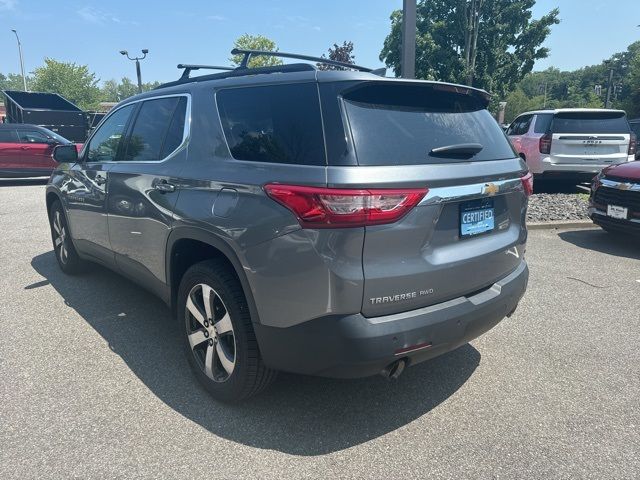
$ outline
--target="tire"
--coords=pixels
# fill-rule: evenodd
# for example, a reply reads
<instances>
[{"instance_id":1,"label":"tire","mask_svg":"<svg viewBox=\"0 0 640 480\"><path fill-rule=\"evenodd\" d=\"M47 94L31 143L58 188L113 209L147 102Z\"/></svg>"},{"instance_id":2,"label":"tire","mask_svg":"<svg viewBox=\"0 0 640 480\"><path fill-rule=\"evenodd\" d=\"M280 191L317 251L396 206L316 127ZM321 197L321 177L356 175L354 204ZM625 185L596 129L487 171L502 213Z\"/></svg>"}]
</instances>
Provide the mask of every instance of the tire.
<instances>
[{"instance_id":1,"label":"tire","mask_svg":"<svg viewBox=\"0 0 640 480\"><path fill-rule=\"evenodd\" d=\"M79 256L73 244L70 234L65 214L60 201L56 199L53 203L49 211L49 217L51 234L54 251L59 267L64 273L72 275L80 273L85 270L86 264Z\"/></svg>"},{"instance_id":2,"label":"tire","mask_svg":"<svg viewBox=\"0 0 640 480\"><path fill-rule=\"evenodd\" d=\"M184 347L191 367L196 377L215 399L225 402L232 402L246 399L262 391L275 380L277 372L266 367L262 360L253 328L250 314L244 293L237 277L225 262L218 260L208 260L196 264L189 268L182 278L179 289L177 315L183 331ZM209 308L205 307L207 295Z\"/></svg>"}]
</instances>

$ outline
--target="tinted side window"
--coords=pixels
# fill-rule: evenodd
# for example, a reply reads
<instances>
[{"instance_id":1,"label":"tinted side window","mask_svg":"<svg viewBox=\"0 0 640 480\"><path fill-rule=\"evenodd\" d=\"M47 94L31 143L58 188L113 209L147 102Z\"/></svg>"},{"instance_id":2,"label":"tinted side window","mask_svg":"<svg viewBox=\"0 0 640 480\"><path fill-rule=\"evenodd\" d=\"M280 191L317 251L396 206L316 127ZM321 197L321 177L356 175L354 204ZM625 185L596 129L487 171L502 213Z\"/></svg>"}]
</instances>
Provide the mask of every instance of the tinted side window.
<instances>
[{"instance_id":1,"label":"tinted side window","mask_svg":"<svg viewBox=\"0 0 640 480\"><path fill-rule=\"evenodd\" d=\"M131 161L153 161L160 160L163 143L170 125L173 115L180 97L170 97L145 101L142 104L127 142L124 160Z\"/></svg>"},{"instance_id":2,"label":"tinted side window","mask_svg":"<svg viewBox=\"0 0 640 480\"><path fill-rule=\"evenodd\" d=\"M110 115L98 129L90 141L87 150L87 162L104 162L118 160L117 156L124 132L130 116L135 106L134 103L121 108Z\"/></svg>"},{"instance_id":3,"label":"tinted side window","mask_svg":"<svg viewBox=\"0 0 640 480\"><path fill-rule=\"evenodd\" d=\"M165 158L180 146L184 138L184 132L186 112L187 101L186 97L180 97L172 119L168 129L161 153L161 158Z\"/></svg>"},{"instance_id":4,"label":"tinted side window","mask_svg":"<svg viewBox=\"0 0 640 480\"><path fill-rule=\"evenodd\" d=\"M18 133L21 143L39 143L37 144L47 143L48 137L42 133L35 131L19 130Z\"/></svg>"},{"instance_id":5,"label":"tinted side window","mask_svg":"<svg viewBox=\"0 0 640 480\"><path fill-rule=\"evenodd\" d=\"M534 133L542 134L546 133L549 129L551 122L553 118L553 114L537 114L535 123L534 128Z\"/></svg>"},{"instance_id":6,"label":"tinted side window","mask_svg":"<svg viewBox=\"0 0 640 480\"><path fill-rule=\"evenodd\" d=\"M630 128L624 112L613 112L603 111L601 112L562 112L555 115L551 128L554 133L614 134L614 133L621 134L630 133Z\"/></svg>"},{"instance_id":7,"label":"tinted side window","mask_svg":"<svg viewBox=\"0 0 640 480\"><path fill-rule=\"evenodd\" d=\"M16 143L18 142L18 138L16 133L15 130L0 130L0 143Z\"/></svg>"},{"instance_id":8,"label":"tinted side window","mask_svg":"<svg viewBox=\"0 0 640 480\"><path fill-rule=\"evenodd\" d=\"M232 155L235 159L263 162L316 165L326 165L319 102L316 85L308 83L229 89L219 91L216 96L224 133Z\"/></svg>"}]
</instances>

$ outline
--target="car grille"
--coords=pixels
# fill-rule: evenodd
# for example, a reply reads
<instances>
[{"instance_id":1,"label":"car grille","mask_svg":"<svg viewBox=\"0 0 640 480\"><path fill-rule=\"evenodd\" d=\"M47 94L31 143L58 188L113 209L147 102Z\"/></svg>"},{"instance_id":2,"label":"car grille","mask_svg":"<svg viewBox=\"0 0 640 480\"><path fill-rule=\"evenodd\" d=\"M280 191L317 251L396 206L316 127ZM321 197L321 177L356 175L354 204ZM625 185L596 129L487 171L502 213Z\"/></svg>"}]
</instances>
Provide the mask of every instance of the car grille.
<instances>
[{"instance_id":1,"label":"car grille","mask_svg":"<svg viewBox=\"0 0 640 480\"><path fill-rule=\"evenodd\" d=\"M606 206L607 205L615 205L623 207L626 207L635 212L640 212L640 191L635 191L623 190L601 186L596 192L594 198L594 203Z\"/></svg>"}]
</instances>

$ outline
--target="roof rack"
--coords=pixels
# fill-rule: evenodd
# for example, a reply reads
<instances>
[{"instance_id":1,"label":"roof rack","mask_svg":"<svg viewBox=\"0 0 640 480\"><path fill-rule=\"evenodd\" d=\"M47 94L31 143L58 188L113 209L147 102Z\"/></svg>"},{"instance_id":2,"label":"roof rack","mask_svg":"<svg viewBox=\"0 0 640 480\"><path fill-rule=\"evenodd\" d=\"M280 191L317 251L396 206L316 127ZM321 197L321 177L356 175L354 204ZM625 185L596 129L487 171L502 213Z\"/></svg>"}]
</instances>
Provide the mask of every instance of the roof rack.
<instances>
[{"instance_id":1,"label":"roof rack","mask_svg":"<svg viewBox=\"0 0 640 480\"><path fill-rule=\"evenodd\" d=\"M176 68L184 69L180 79L190 78L191 71L203 69L214 70L230 71L235 70L235 67L218 66L210 65L185 64L178 64Z\"/></svg>"},{"instance_id":2,"label":"roof rack","mask_svg":"<svg viewBox=\"0 0 640 480\"><path fill-rule=\"evenodd\" d=\"M373 73L378 72L382 70L386 71L386 69L374 69L344 62L337 61L325 58L275 51L268 51L234 48L231 52L232 55L244 55L238 69L244 69L248 68L248 62L252 56L266 56L299 59L309 61L356 70Z\"/></svg>"},{"instance_id":3,"label":"roof rack","mask_svg":"<svg viewBox=\"0 0 640 480\"><path fill-rule=\"evenodd\" d=\"M263 67L248 68L248 64L251 56L268 56L297 59L336 66L371 73L375 75L384 76L386 72L386 68L373 69L353 64L317 57L281 52L241 49L234 48L230 53L234 55L243 55L240 65L236 67L190 64L178 64L177 67L184 70L181 77L177 80L160 85L154 89L160 89L191 82L196 82L240 76L274 73L298 72L316 70L316 66L305 63L296 63ZM190 78L191 71L200 69L215 70L222 70L223 72Z\"/></svg>"}]
</instances>

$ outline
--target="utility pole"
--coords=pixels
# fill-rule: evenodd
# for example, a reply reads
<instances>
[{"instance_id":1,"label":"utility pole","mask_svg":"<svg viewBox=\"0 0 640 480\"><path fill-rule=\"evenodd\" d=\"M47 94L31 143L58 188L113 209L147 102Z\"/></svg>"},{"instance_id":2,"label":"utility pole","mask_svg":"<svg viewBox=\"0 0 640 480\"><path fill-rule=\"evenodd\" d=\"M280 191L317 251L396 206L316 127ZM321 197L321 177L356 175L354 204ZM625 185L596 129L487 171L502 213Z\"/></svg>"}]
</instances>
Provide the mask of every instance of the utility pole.
<instances>
[{"instance_id":1,"label":"utility pole","mask_svg":"<svg viewBox=\"0 0 640 480\"><path fill-rule=\"evenodd\" d=\"M480 12L482 8L484 0L470 0L467 9L468 14L465 34L465 64L467 76L467 84L472 86L475 75L475 69L477 54L477 43L479 32L479 28Z\"/></svg>"},{"instance_id":2,"label":"utility pole","mask_svg":"<svg viewBox=\"0 0 640 480\"><path fill-rule=\"evenodd\" d=\"M610 67L609 78L607 88L606 100L605 104L605 108L610 108L611 104L611 100L612 86L613 81L614 69Z\"/></svg>"},{"instance_id":3,"label":"utility pole","mask_svg":"<svg viewBox=\"0 0 640 480\"><path fill-rule=\"evenodd\" d=\"M123 50L119 52L122 55L127 57L130 61L135 61L138 89L138 93L142 93L142 82L141 77L140 60L145 59L147 54L150 51L147 49L142 49L143 57L137 57L131 58L126 50Z\"/></svg>"},{"instance_id":4,"label":"utility pole","mask_svg":"<svg viewBox=\"0 0 640 480\"><path fill-rule=\"evenodd\" d=\"M21 69L21 75L22 75L24 91L26 92L27 90L27 84L24 69L24 64L22 51L21 44L19 37L16 30L12 29L11 31L15 34L17 41L18 46L20 63Z\"/></svg>"},{"instance_id":5,"label":"utility pole","mask_svg":"<svg viewBox=\"0 0 640 480\"><path fill-rule=\"evenodd\" d=\"M417 0L403 0L402 35L401 77L406 78L415 78L416 39L416 4Z\"/></svg>"}]
</instances>

